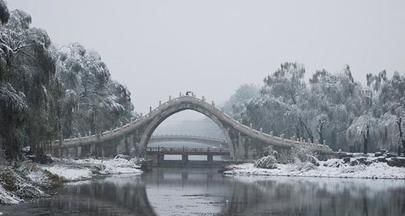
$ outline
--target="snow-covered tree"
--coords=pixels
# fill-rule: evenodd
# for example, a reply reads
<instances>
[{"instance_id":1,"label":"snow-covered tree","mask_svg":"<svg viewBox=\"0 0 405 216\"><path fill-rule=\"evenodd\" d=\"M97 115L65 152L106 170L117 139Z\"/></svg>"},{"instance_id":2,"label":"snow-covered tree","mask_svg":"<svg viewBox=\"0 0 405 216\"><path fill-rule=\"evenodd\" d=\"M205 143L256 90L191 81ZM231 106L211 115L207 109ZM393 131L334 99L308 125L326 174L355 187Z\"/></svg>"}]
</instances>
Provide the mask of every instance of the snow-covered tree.
<instances>
[{"instance_id":1,"label":"snow-covered tree","mask_svg":"<svg viewBox=\"0 0 405 216\"><path fill-rule=\"evenodd\" d=\"M58 57L57 64L57 76L61 81L65 90L65 99L63 102L63 133L66 138L78 134L96 133L116 127L121 123L127 122L131 119L133 107L130 97L130 93L126 87L112 80L109 70L99 55L95 52L90 52L78 43L67 45L62 47L56 51Z\"/></svg>"},{"instance_id":2,"label":"snow-covered tree","mask_svg":"<svg viewBox=\"0 0 405 216\"><path fill-rule=\"evenodd\" d=\"M235 118L240 120L240 116L239 116L244 110L246 102L247 103L251 100L258 96L259 96L259 91L260 91L259 87L253 84L245 84L241 86L240 86L225 104L223 108L225 112L229 114L233 114Z\"/></svg>"},{"instance_id":3,"label":"snow-covered tree","mask_svg":"<svg viewBox=\"0 0 405 216\"><path fill-rule=\"evenodd\" d=\"M96 52L88 52L82 46L75 44L58 49L53 46L47 32L41 29L30 27L31 21L31 16L22 10L14 10L7 16L8 11L3 1L0 0L0 18L4 25L0 25L0 147L6 150L6 155L8 159L14 160L19 158L21 146L29 145L34 154L41 155L53 140L71 135L79 133L83 135L89 132L96 132L118 126L123 122L127 122L131 119L133 107L130 98L130 94L127 88L118 83L111 80L110 73L107 67Z\"/></svg>"},{"instance_id":4,"label":"snow-covered tree","mask_svg":"<svg viewBox=\"0 0 405 216\"><path fill-rule=\"evenodd\" d=\"M247 125L251 124L256 128L262 128L267 132L272 131L276 134L283 134L289 137L300 137L325 143L336 150L340 149L348 151L373 151L383 148L394 152L401 144L405 150L404 136L400 132L403 128L403 124L405 101L405 77L396 72L390 80L384 71L374 75L368 73L366 87L354 80L350 67L346 66L341 72L333 74L323 69L315 72L309 80L308 85L303 79L305 72L304 66L294 63L285 63L275 72L265 78L265 83L261 90L261 94L239 104L237 110L233 110L232 115Z\"/></svg>"}]
</instances>

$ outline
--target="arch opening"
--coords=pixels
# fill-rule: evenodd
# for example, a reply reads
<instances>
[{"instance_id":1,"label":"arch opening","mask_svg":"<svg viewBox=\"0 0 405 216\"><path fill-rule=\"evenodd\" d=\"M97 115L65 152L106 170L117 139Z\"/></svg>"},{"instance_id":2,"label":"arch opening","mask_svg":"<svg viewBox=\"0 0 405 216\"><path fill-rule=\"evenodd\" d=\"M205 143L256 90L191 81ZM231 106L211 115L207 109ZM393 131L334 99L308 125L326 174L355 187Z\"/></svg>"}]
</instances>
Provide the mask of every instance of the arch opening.
<instances>
[{"instance_id":1,"label":"arch opening","mask_svg":"<svg viewBox=\"0 0 405 216\"><path fill-rule=\"evenodd\" d=\"M187 107L185 108L169 109L165 111L151 122L146 129L141 139L141 143L144 143L146 155L152 148L159 151L177 151L178 155L171 152L163 156L162 160L187 161L220 161L228 159L232 154L232 146L228 131L225 127L216 117L205 110ZM220 154L216 155L215 151L227 152L229 154Z\"/></svg>"}]
</instances>

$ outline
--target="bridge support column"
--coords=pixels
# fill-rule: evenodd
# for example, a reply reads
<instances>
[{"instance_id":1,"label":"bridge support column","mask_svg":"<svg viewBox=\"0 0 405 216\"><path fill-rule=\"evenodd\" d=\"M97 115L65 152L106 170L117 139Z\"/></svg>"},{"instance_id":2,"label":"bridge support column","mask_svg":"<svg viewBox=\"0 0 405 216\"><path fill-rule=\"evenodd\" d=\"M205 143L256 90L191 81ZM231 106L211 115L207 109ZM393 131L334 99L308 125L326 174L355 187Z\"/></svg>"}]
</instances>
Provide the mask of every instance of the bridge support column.
<instances>
[{"instance_id":1,"label":"bridge support column","mask_svg":"<svg viewBox=\"0 0 405 216\"><path fill-rule=\"evenodd\" d=\"M212 154L208 154L207 157L207 161L210 163L214 162L213 161L213 155Z\"/></svg>"},{"instance_id":2,"label":"bridge support column","mask_svg":"<svg viewBox=\"0 0 405 216\"><path fill-rule=\"evenodd\" d=\"M182 160L183 164L189 163L188 162L188 155L187 154L183 154L182 156Z\"/></svg>"},{"instance_id":3,"label":"bridge support column","mask_svg":"<svg viewBox=\"0 0 405 216\"><path fill-rule=\"evenodd\" d=\"M82 157L82 153L83 151L81 146L77 146L79 147L76 147L76 156L77 158L81 158Z\"/></svg>"},{"instance_id":4,"label":"bridge support column","mask_svg":"<svg viewBox=\"0 0 405 216\"><path fill-rule=\"evenodd\" d=\"M100 150L99 154L100 152L100 157L104 158L105 156L105 151L103 146L102 146L98 149Z\"/></svg>"},{"instance_id":5,"label":"bridge support column","mask_svg":"<svg viewBox=\"0 0 405 216\"><path fill-rule=\"evenodd\" d=\"M157 153L159 154L155 155L157 156L157 164L160 165L164 160L164 154Z\"/></svg>"},{"instance_id":6,"label":"bridge support column","mask_svg":"<svg viewBox=\"0 0 405 216\"><path fill-rule=\"evenodd\" d=\"M73 153L72 157L75 158L77 158L79 155L79 149L78 148L80 147L74 147L73 149Z\"/></svg>"},{"instance_id":7,"label":"bridge support column","mask_svg":"<svg viewBox=\"0 0 405 216\"><path fill-rule=\"evenodd\" d=\"M65 157L64 155L64 157L68 158L70 155L70 148L66 148L64 152Z\"/></svg>"},{"instance_id":8,"label":"bridge support column","mask_svg":"<svg viewBox=\"0 0 405 216\"><path fill-rule=\"evenodd\" d=\"M78 154L79 159L80 158L84 158L85 156L85 151L86 151L85 147L81 146L77 147L81 149L80 150Z\"/></svg>"},{"instance_id":9,"label":"bridge support column","mask_svg":"<svg viewBox=\"0 0 405 216\"><path fill-rule=\"evenodd\" d=\"M95 144L91 144L89 148L89 155L96 156L97 156L96 153L96 145Z\"/></svg>"}]
</instances>

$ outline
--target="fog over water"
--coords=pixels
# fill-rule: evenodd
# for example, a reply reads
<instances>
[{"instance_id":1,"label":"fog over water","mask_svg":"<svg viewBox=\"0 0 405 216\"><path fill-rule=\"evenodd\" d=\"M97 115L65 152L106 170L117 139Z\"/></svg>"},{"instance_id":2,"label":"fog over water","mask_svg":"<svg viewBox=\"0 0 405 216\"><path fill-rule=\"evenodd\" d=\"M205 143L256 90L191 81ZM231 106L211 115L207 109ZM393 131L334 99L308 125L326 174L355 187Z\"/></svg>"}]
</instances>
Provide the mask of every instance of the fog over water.
<instances>
[{"instance_id":1,"label":"fog over water","mask_svg":"<svg viewBox=\"0 0 405 216\"><path fill-rule=\"evenodd\" d=\"M308 72L312 73L317 69L325 68L330 71L339 71L347 64L351 65L355 78L365 80L365 73L376 73L384 69L388 70L390 75L395 70L404 72L405 68L405 27L405 2L401 0L383 1L375 0L343 1L339 0L333 1L312 0L308 1L260 1L222 0L190 1L186 0L166 1L146 1L122 0L118 1L96 0L8 0L9 9L19 8L29 12L33 17L33 25L46 29L55 43L62 44L78 41L87 47L98 51L110 68L113 78L127 85L133 94L133 101L138 112L146 112L150 105L156 106L159 99L166 99L169 94L178 95L179 91L194 90L199 96L203 95L220 103L225 101L240 84L247 83L260 83L267 74L276 70L283 61L295 61L305 64Z\"/></svg>"}]
</instances>

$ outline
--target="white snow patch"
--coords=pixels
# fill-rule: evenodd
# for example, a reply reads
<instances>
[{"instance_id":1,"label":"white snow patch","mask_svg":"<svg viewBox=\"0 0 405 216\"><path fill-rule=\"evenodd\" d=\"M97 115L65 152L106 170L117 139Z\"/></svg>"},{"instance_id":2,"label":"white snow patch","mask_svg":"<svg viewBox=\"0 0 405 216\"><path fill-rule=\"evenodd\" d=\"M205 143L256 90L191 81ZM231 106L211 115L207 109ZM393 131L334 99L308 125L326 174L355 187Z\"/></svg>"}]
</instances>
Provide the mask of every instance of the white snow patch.
<instances>
[{"instance_id":1,"label":"white snow patch","mask_svg":"<svg viewBox=\"0 0 405 216\"><path fill-rule=\"evenodd\" d=\"M42 168L48 171L53 174L61 177L68 181L75 181L88 179L92 177L92 173L89 168L82 167L84 168L78 168L66 166L67 165L57 164L59 165L47 166L42 166Z\"/></svg>"},{"instance_id":2,"label":"white snow patch","mask_svg":"<svg viewBox=\"0 0 405 216\"><path fill-rule=\"evenodd\" d=\"M331 159L324 162L320 161L320 166L314 166L307 163L281 164L277 164L277 169L270 169L256 168L253 163L248 163L228 166L231 169L224 172L225 175L241 175L248 176L252 175L263 176L286 176L309 177L319 177L342 178L369 178L376 179L374 178L391 179L405 179L405 168L401 167L392 167L384 163L373 163L368 166L362 165L351 166L348 164L342 163L342 161L338 159Z\"/></svg>"},{"instance_id":3,"label":"white snow patch","mask_svg":"<svg viewBox=\"0 0 405 216\"><path fill-rule=\"evenodd\" d=\"M42 170L37 170L35 171L28 172L30 173L25 177L27 177L33 182L39 184L43 184L43 183L48 181L48 177L46 176Z\"/></svg>"},{"instance_id":4,"label":"white snow patch","mask_svg":"<svg viewBox=\"0 0 405 216\"><path fill-rule=\"evenodd\" d=\"M23 200L17 197L11 193L7 191L0 185L0 204L17 204L23 201Z\"/></svg>"},{"instance_id":5,"label":"white snow patch","mask_svg":"<svg viewBox=\"0 0 405 216\"><path fill-rule=\"evenodd\" d=\"M58 163L51 166L42 166L42 168L50 172L63 178L68 181L78 181L90 179L94 176L99 175L112 175L125 174L138 175L142 173L139 165L137 165L135 160L128 160L120 158L103 160L97 159L82 159L78 160L68 159L54 159Z\"/></svg>"},{"instance_id":6,"label":"white snow patch","mask_svg":"<svg viewBox=\"0 0 405 216\"><path fill-rule=\"evenodd\" d=\"M100 173L109 175L122 174L141 174L142 172L139 165L137 165L135 160L128 160L121 158L116 158L114 159L103 160L97 159L90 159L74 160L70 160L70 162L77 164L82 164L82 165L86 164L90 164L97 165L97 164L105 166L105 169L101 170Z\"/></svg>"}]
</instances>

